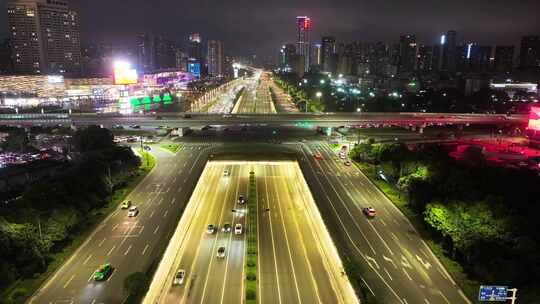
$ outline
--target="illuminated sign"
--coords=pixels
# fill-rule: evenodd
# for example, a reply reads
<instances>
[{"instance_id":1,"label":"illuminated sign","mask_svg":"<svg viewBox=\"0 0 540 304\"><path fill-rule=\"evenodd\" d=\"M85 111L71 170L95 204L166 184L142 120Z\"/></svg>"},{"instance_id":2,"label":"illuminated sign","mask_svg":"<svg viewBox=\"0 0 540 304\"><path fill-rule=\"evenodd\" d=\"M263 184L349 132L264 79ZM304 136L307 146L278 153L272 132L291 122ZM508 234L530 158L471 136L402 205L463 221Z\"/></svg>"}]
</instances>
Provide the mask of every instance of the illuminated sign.
<instances>
[{"instance_id":1,"label":"illuminated sign","mask_svg":"<svg viewBox=\"0 0 540 304\"><path fill-rule=\"evenodd\" d=\"M311 25L311 21L309 17L305 16L298 16L297 19L298 24L301 29L305 30L310 29Z\"/></svg>"},{"instance_id":2,"label":"illuminated sign","mask_svg":"<svg viewBox=\"0 0 540 304\"><path fill-rule=\"evenodd\" d=\"M469 59L471 58L471 52L473 44L471 43L470 42L467 46L467 54L466 58Z\"/></svg>"},{"instance_id":3,"label":"illuminated sign","mask_svg":"<svg viewBox=\"0 0 540 304\"><path fill-rule=\"evenodd\" d=\"M114 84L119 85L136 84L138 81L138 75L136 69L130 68L132 67L128 64L130 63L122 62L115 62L114 67Z\"/></svg>"},{"instance_id":4,"label":"illuminated sign","mask_svg":"<svg viewBox=\"0 0 540 304\"><path fill-rule=\"evenodd\" d=\"M508 287L504 286L486 286L482 285L480 288L479 295L479 301L491 301L506 302L508 299Z\"/></svg>"},{"instance_id":5,"label":"illuminated sign","mask_svg":"<svg viewBox=\"0 0 540 304\"><path fill-rule=\"evenodd\" d=\"M201 72L201 68L200 63L196 62L189 62L188 65L188 72L192 74L198 78L200 78Z\"/></svg>"},{"instance_id":6,"label":"illuminated sign","mask_svg":"<svg viewBox=\"0 0 540 304\"><path fill-rule=\"evenodd\" d=\"M48 76L47 77L47 82L50 84L54 84L63 83L64 81L64 77L61 75L50 75Z\"/></svg>"},{"instance_id":7,"label":"illuminated sign","mask_svg":"<svg viewBox=\"0 0 540 304\"><path fill-rule=\"evenodd\" d=\"M529 115L529 119L528 128L529 130L540 131L540 107L531 106L530 112Z\"/></svg>"}]
</instances>

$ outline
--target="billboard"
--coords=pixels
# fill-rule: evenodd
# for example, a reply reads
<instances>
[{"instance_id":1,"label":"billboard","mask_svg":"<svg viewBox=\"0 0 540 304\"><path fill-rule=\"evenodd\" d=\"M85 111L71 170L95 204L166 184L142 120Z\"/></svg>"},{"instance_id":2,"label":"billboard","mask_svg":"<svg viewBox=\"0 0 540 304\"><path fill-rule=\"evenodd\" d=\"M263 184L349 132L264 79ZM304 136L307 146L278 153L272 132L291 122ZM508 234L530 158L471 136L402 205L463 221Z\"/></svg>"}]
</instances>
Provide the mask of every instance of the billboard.
<instances>
[{"instance_id":1,"label":"billboard","mask_svg":"<svg viewBox=\"0 0 540 304\"><path fill-rule=\"evenodd\" d=\"M188 62L188 72L194 75L195 77L200 78L201 72L201 67L200 63L196 62Z\"/></svg>"},{"instance_id":2,"label":"billboard","mask_svg":"<svg viewBox=\"0 0 540 304\"><path fill-rule=\"evenodd\" d=\"M531 106L529 116L528 128L529 130L540 131L540 107L536 106Z\"/></svg>"},{"instance_id":3,"label":"billboard","mask_svg":"<svg viewBox=\"0 0 540 304\"><path fill-rule=\"evenodd\" d=\"M114 84L119 85L135 84L138 83L138 75L136 69L131 68L131 67L128 63L122 62L116 62L114 65L114 72L113 76Z\"/></svg>"}]
</instances>

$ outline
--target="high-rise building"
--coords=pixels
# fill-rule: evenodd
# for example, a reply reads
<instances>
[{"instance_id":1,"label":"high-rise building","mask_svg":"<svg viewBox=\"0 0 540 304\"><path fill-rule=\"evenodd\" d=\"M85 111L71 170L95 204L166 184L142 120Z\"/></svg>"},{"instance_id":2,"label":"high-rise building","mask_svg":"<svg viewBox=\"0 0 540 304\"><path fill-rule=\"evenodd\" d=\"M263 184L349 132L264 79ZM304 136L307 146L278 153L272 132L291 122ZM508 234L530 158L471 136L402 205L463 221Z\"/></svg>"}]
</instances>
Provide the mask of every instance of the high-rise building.
<instances>
[{"instance_id":1,"label":"high-rise building","mask_svg":"<svg viewBox=\"0 0 540 304\"><path fill-rule=\"evenodd\" d=\"M223 42L216 40L209 40L208 43L207 54L208 74L211 76L223 76Z\"/></svg>"},{"instance_id":2,"label":"high-rise building","mask_svg":"<svg viewBox=\"0 0 540 304\"><path fill-rule=\"evenodd\" d=\"M515 46L501 46L499 45L495 47L494 67L497 72L509 72L513 70L514 64L514 54Z\"/></svg>"},{"instance_id":3,"label":"high-rise building","mask_svg":"<svg viewBox=\"0 0 540 304\"><path fill-rule=\"evenodd\" d=\"M462 47L462 54L463 66L462 71L465 72L484 73L490 71L493 63L492 48L491 46L482 46L475 43L468 43Z\"/></svg>"},{"instance_id":4,"label":"high-rise building","mask_svg":"<svg viewBox=\"0 0 540 304\"><path fill-rule=\"evenodd\" d=\"M306 73L309 70L310 64L310 54L311 44L310 40L311 20L308 16L299 16L296 18L297 30L298 34L297 35L297 48L296 50L298 55L302 56L304 60L304 69Z\"/></svg>"},{"instance_id":5,"label":"high-rise building","mask_svg":"<svg viewBox=\"0 0 540 304\"><path fill-rule=\"evenodd\" d=\"M144 71L153 71L161 69L168 69L177 67L176 60L176 47L173 42L159 35L155 35L150 33L146 33L139 36L138 43L138 67Z\"/></svg>"},{"instance_id":6,"label":"high-rise building","mask_svg":"<svg viewBox=\"0 0 540 304\"><path fill-rule=\"evenodd\" d=\"M0 74L4 73L5 74L12 73L13 71L13 65L11 53L11 46L10 41L9 39L5 39L3 43L0 44Z\"/></svg>"},{"instance_id":7,"label":"high-rise building","mask_svg":"<svg viewBox=\"0 0 540 304\"><path fill-rule=\"evenodd\" d=\"M431 71L435 69L434 64L434 47L432 46L422 45L418 47L417 62L417 69L421 71L426 72Z\"/></svg>"},{"instance_id":8,"label":"high-rise building","mask_svg":"<svg viewBox=\"0 0 540 304\"><path fill-rule=\"evenodd\" d=\"M521 43L520 56L520 68L540 68L540 36L534 36L526 36L522 37Z\"/></svg>"},{"instance_id":9,"label":"high-rise building","mask_svg":"<svg viewBox=\"0 0 540 304\"><path fill-rule=\"evenodd\" d=\"M288 69L292 69L292 59L296 53L296 48L294 44L290 43L283 45L280 51L280 67Z\"/></svg>"},{"instance_id":10,"label":"high-rise building","mask_svg":"<svg viewBox=\"0 0 540 304\"><path fill-rule=\"evenodd\" d=\"M335 68L336 40L334 37L328 36L324 36L326 37L322 37L321 46L321 66L323 71L332 73L335 72Z\"/></svg>"},{"instance_id":11,"label":"high-rise building","mask_svg":"<svg viewBox=\"0 0 540 304\"><path fill-rule=\"evenodd\" d=\"M80 35L78 14L69 8L67 0L8 0L7 7L9 30L11 35L12 55L15 72L20 73L44 74L57 73L76 74L80 73L81 63Z\"/></svg>"},{"instance_id":12,"label":"high-rise building","mask_svg":"<svg viewBox=\"0 0 540 304\"><path fill-rule=\"evenodd\" d=\"M202 59L202 58L201 37L199 33L192 33L189 37L189 44L188 55L190 59L194 59L199 61L199 63Z\"/></svg>"},{"instance_id":13,"label":"high-rise building","mask_svg":"<svg viewBox=\"0 0 540 304\"><path fill-rule=\"evenodd\" d=\"M412 73L416 68L417 44L415 35L403 35L400 37L399 50L398 71L401 73Z\"/></svg>"},{"instance_id":14,"label":"high-rise building","mask_svg":"<svg viewBox=\"0 0 540 304\"><path fill-rule=\"evenodd\" d=\"M311 65L312 67L316 67L319 69L320 69L321 63L321 57L322 45L318 43L314 43L316 44L312 44L311 51L311 60L310 58Z\"/></svg>"},{"instance_id":15,"label":"high-rise building","mask_svg":"<svg viewBox=\"0 0 540 304\"><path fill-rule=\"evenodd\" d=\"M441 70L446 71L452 73L456 72L457 68L457 35L456 31L450 30L446 34L441 36L442 54Z\"/></svg>"},{"instance_id":16,"label":"high-rise building","mask_svg":"<svg viewBox=\"0 0 540 304\"><path fill-rule=\"evenodd\" d=\"M347 44L341 43L338 45L337 52L337 74L346 75L351 75L352 73L353 59L353 45L351 44Z\"/></svg>"}]
</instances>

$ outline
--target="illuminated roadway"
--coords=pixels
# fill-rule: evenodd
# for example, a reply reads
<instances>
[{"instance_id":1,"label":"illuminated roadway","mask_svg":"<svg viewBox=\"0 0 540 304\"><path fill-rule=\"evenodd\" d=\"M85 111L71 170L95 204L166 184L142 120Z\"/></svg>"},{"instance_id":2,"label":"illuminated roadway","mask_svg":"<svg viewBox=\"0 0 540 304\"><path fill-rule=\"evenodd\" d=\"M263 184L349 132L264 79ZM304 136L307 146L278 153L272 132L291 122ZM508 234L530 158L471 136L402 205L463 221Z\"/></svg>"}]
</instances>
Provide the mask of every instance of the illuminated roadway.
<instances>
[{"instance_id":1,"label":"illuminated roadway","mask_svg":"<svg viewBox=\"0 0 540 304\"><path fill-rule=\"evenodd\" d=\"M133 115L129 116L117 115L78 114L72 115L63 114L35 115L0 114L0 125L19 125L23 126L42 125L72 124L76 126L99 125L110 127L118 124L123 126L136 125L143 127L154 128L159 126L180 127L199 127L207 125L244 125L242 124L281 126L294 126L299 123L309 124L313 126L330 127L346 126L359 127L371 127L387 125L424 127L433 124L437 125L456 124L465 125L469 124L502 125L512 124L525 126L527 122L527 115L514 115L510 117L497 114L453 114L437 113L433 114L425 113L335 113L313 114L294 113L264 114L191 114L191 118L184 118L183 113L169 113L171 114L147 115Z\"/></svg>"},{"instance_id":2,"label":"illuminated roadway","mask_svg":"<svg viewBox=\"0 0 540 304\"><path fill-rule=\"evenodd\" d=\"M358 303L353 290L346 277L341 274L343 270L336 251L313 201L296 162L241 162L213 161L208 163L174 236L157 271L144 303L242 303L245 291L243 283L244 271L245 234L239 235L219 230L226 223L241 223L245 229L244 205L237 205L238 195L246 195L248 189L249 171L254 170L257 183L257 211L259 225L258 234L258 287L259 303ZM174 275L180 269L186 270L186 279L183 285L172 285ZM226 257L222 259L215 257L219 246L226 246ZM207 224L218 225L218 231L211 235L206 233ZM223 176L224 170L229 170L230 176Z\"/></svg>"},{"instance_id":3,"label":"illuminated roadway","mask_svg":"<svg viewBox=\"0 0 540 304\"><path fill-rule=\"evenodd\" d=\"M127 197L139 208L140 212L137 217L127 218L127 210L116 210L102 222L81 246L37 292L29 302L39 304L44 303L56 304L79 303L122 303L125 299L123 288L123 281L126 276L134 272L141 271L145 272L152 262L158 262L195 184L207 158L206 152L208 145L195 145L185 147L175 155L154 148L157 159L156 166ZM97 267L108 261L115 269L105 282L94 282L92 276Z\"/></svg>"},{"instance_id":4,"label":"illuminated roadway","mask_svg":"<svg viewBox=\"0 0 540 304\"><path fill-rule=\"evenodd\" d=\"M242 97L238 102L239 104L235 106L232 112L233 114L250 113L269 113L276 114L276 109L271 97L269 89L269 80L267 76L261 78L261 74L259 71L258 73L251 83L247 85Z\"/></svg>"},{"instance_id":5,"label":"illuminated roadway","mask_svg":"<svg viewBox=\"0 0 540 304\"><path fill-rule=\"evenodd\" d=\"M370 292L374 294L379 303L391 304L395 303L406 304L430 303L435 304L470 304L463 293L451 278L407 219L355 166L347 167L343 163L325 142L311 142L301 145L302 157L300 164L314 196L336 243L359 263L362 269L362 278L367 284ZM370 206L377 210L377 216L373 219L367 219L360 209ZM318 150L322 155L322 160L317 160L312 156Z\"/></svg>"}]
</instances>

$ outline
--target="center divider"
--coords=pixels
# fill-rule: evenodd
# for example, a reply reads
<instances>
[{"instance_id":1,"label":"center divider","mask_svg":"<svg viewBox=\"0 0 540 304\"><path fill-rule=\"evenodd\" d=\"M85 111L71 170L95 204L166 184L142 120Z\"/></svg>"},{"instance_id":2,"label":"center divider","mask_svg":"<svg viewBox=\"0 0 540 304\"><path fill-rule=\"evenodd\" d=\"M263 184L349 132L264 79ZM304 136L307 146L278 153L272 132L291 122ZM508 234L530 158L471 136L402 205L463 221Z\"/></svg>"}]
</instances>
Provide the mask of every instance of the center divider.
<instances>
[{"instance_id":1,"label":"center divider","mask_svg":"<svg viewBox=\"0 0 540 304\"><path fill-rule=\"evenodd\" d=\"M251 170L249 178L249 190L247 202L247 212L248 216L247 231L247 255L245 267L246 273L246 292L245 296L247 304L256 303L257 293L256 294L257 286L257 263L258 259L257 240L257 195L255 173Z\"/></svg>"}]
</instances>

